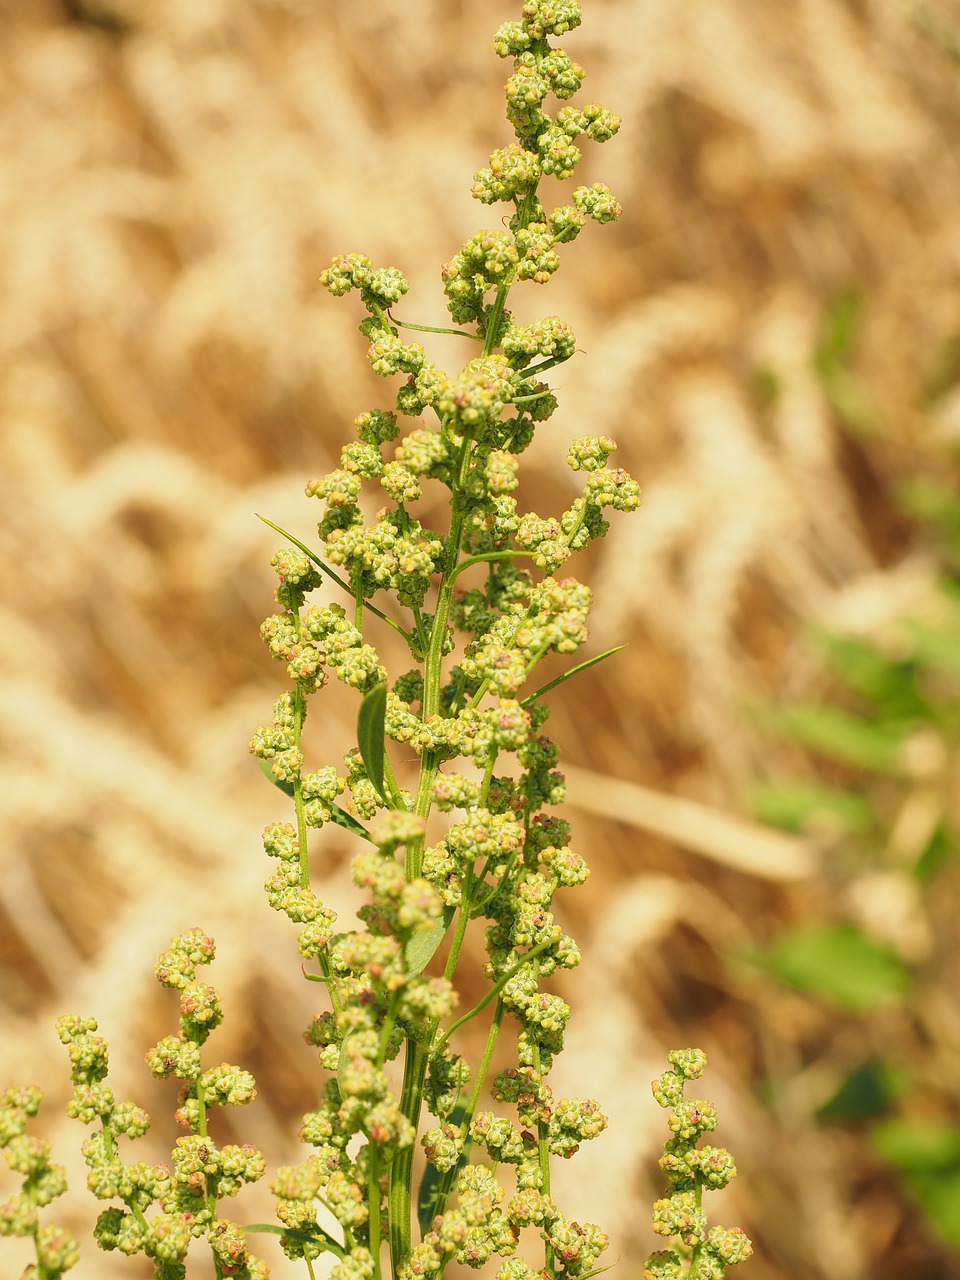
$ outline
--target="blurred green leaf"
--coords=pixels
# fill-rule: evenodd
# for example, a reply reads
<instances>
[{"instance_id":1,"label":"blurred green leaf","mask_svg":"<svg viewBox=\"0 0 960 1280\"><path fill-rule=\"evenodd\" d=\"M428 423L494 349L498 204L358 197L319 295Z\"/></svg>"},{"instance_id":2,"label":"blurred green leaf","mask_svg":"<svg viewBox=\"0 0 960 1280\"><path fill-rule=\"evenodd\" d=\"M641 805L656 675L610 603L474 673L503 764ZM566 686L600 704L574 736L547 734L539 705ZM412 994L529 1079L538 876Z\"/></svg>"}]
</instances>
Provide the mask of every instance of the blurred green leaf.
<instances>
[{"instance_id":1,"label":"blurred green leaf","mask_svg":"<svg viewBox=\"0 0 960 1280\"><path fill-rule=\"evenodd\" d=\"M781 980L799 989L829 1000L853 1012L867 1011L902 1000L910 987L910 977L894 951L866 935L853 925L841 924L833 926L808 928L789 933L779 939L763 962Z\"/></svg>"},{"instance_id":2,"label":"blurred green leaf","mask_svg":"<svg viewBox=\"0 0 960 1280\"><path fill-rule=\"evenodd\" d=\"M956 574L960 564L960 495L955 472L953 484L925 476L919 476L907 479L897 486L896 495L901 508L909 514L922 520L927 526L926 533L941 544L935 550L945 570ZM947 577L940 583L944 593L956 600L956 582Z\"/></svg>"},{"instance_id":3,"label":"blurred green leaf","mask_svg":"<svg viewBox=\"0 0 960 1280\"><path fill-rule=\"evenodd\" d=\"M916 28L927 37L955 62L960 63L960 39L955 28L936 17L926 5L917 5L911 14L911 21Z\"/></svg>"},{"instance_id":4,"label":"blurred green leaf","mask_svg":"<svg viewBox=\"0 0 960 1280\"><path fill-rule=\"evenodd\" d=\"M948 1173L935 1174L923 1173L907 1173L904 1179L911 1194L918 1204L930 1224L940 1237L950 1245L960 1246L960 1170L954 1170Z\"/></svg>"},{"instance_id":5,"label":"blurred green leaf","mask_svg":"<svg viewBox=\"0 0 960 1280\"><path fill-rule=\"evenodd\" d=\"M877 719L907 719L924 718L930 714L930 709L916 688L916 671L912 661L895 661L886 657L871 642L856 637L823 631L816 637L831 667L848 686L876 705Z\"/></svg>"},{"instance_id":6,"label":"blurred green leaf","mask_svg":"<svg viewBox=\"0 0 960 1280\"><path fill-rule=\"evenodd\" d=\"M954 333L949 335L940 344L935 352L924 384L923 395L923 407L930 408L948 394L960 379L960 334Z\"/></svg>"},{"instance_id":7,"label":"blurred green leaf","mask_svg":"<svg viewBox=\"0 0 960 1280\"><path fill-rule=\"evenodd\" d=\"M881 1157L905 1171L930 1171L960 1168L960 1130L940 1122L897 1119L889 1119L873 1127L871 1138L874 1148Z\"/></svg>"},{"instance_id":8,"label":"blurred green leaf","mask_svg":"<svg viewBox=\"0 0 960 1280\"><path fill-rule=\"evenodd\" d=\"M893 1119L877 1125L872 1132L873 1147L880 1156L901 1170L906 1187L921 1209L934 1230L949 1244L960 1245L960 1130L944 1123Z\"/></svg>"},{"instance_id":9,"label":"blurred green leaf","mask_svg":"<svg viewBox=\"0 0 960 1280\"><path fill-rule=\"evenodd\" d=\"M915 620L906 620L904 626L913 643L916 660L924 666L950 674L960 676L960 615L949 621L957 625L935 628Z\"/></svg>"},{"instance_id":10,"label":"blurred green leaf","mask_svg":"<svg viewBox=\"0 0 960 1280\"><path fill-rule=\"evenodd\" d=\"M863 381L850 367L862 298L860 290L850 289L842 292L834 298L827 312L813 362L824 394L841 421L855 432L865 434L875 430L878 419L877 412Z\"/></svg>"},{"instance_id":11,"label":"blurred green leaf","mask_svg":"<svg viewBox=\"0 0 960 1280\"><path fill-rule=\"evenodd\" d=\"M824 318L824 323L815 354L818 369L835 367L845 362L852 353L857 322L862 303L862 294L857 288L846 288L834 296Z\"/></svg>"},{"instance_id":12,"label":"blurred green leaf","mask_svg":"<svg viewBox=\"0 0 960 1280\"><path fill-rule=\"evenodd\" d=\"M828 758L878 772L895 773L900 772L900 742L909 730L905 725L878 724L832 706L799 704L780 708L772 716L796 739L812 750Z\"/></svg>"},{"instance_id":13,"label":"blurred green leaf","mask_svg":"<svg viewBox=\"0 0 960 1280\"><path fill-rule=\"evenodd\" d=\"M779 374L772 368L766 365L759 365L753 371L753 381L754 389L762 407L768 409L777 405L782 393L782 380Z\"/></svg>"},{"instance_id":14,"label":"blurred green leaf","mask_svg":"<svg viewBox=\"0 0 960 1280\"><path fill-rule=\"evenodd\" d=\"M863 1063L848 1075L834 1095L818 1109L817 1116L821 1121L840 1123L862 1120L882 1113L895 1099L899 1092L899 1080L891 1065L883 1059L871 1058Z\"/></svg>"},{"instance_id":15,"label":"blurred green leaf","mask_svg":"<svg viewBox=\"0 0 960 1280\"><path fill-rule=\"evenodd\" d=\"M827 829L840 833L859 831L869 827L874 819L870 801L862 794L850 792L822 784L785 781L756 784L749 793L750 808L755 817L766 824L797 833Z\"/></svg>"},{"instance_id":16,"label":"blurred green leaf","mask_svg":"<svg viewBox=\"0 0 960 1280\"><path fill-rule=\"evenodd\" d=\"M954 833L946 822L940 822L927 846L913 867L913 874L922 882L929 882L945 861L956 852L957 842Z\"/></svg>"},{"instance_id":17,"label":"blurred green leaf","mask_svg":"<svg viewBox=\"0 0 960 1280\"><path fill-rule=\"evenodd\" d=\"M960 534L960 498L954 486L926 476L914 476L906 479L897 486L897 497L902 507L907 513Z\"/></svg>"}]
</instances>

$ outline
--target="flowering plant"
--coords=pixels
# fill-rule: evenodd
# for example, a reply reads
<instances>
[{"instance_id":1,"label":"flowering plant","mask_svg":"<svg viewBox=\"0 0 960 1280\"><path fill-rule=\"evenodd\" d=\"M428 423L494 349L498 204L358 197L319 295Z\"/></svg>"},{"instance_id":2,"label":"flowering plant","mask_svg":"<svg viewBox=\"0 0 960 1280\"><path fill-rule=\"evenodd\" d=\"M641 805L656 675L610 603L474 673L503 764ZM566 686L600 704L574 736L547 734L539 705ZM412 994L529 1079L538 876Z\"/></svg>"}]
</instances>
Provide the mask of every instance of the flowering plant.
<instances>
[{"instance_id":1,"label":"flowering plant","mask_svg":"<svg viewBox=\"0 0 960 1280\"><path fill-rule=\"evenodd\" d=\"M569 179L581 157L577 139L609 140L621 121L599 104L545 111L550 94L566 103L579 90L584 70L550 41L580 25L578 0L525 0L520 20L501 25L493 47L514 65L507 83L507 115L516 136L475 175L472 194L484 204L507 203L505 224L472 236L441 271L453 332L472 344L471 357L451 376L400 330L432 331L395 315L409 286L401 273L356 253L336 258L320 279L333 296L359 292L371 368L382 378L403 377L392 407L361 412L336 469L306 487L322 504L318 551L292 537L274 557L279 610L263 623L261 636L292 682L250 744L270 779L293 800L293 820L268 826L263 845L277 867L265 885L271 905L299 926L299 949L328 1002L306 1033L328 1078L300 1133L310 1155L274 1177L283 1250L315 1279L317 1260L329 1254L331 1280L381 1280L387 1252L393 1280L442 1275L452 1265L477 1268L500 1256L497 1280L590 1280L609 1241L598 1225L579 1223L551 1194L551 1160L570 1157L608 1123L596 1100L554 1096L548 1079L571 1009L544 984L580 963L580 951L551 910L556 891L584 883L589 868L569 844L569 825L552 811L565 795L555 745L543 734L549 690L617 650L597 655L536 686L533 671L550 653L570 657L586 642L590 590L559 570L608 527L605 511L634 511L640 491L627 472L607 464L616 444L605 435L574 439L565 460L583 479L580 493L558 517L521 510L516 497L520 456L558 404L544 376L576 352L572 327L554 315L521 324L507 307L516 285L547 282L560 265L559 251L591 221L609 223L621 210L604 184L576 187L568 203L547 209L540 199L543 178ZM254 1147L218 1146L207 1129L211 1107L246 1104L255 1094L252 1076L232 1065L203 1069L201 1049L222 1016L216 990L196 977L213 955L213 942L197 929L175 940L156 965L160 983L180 992L180 1026L147 1054L153 1074L182 1082L177 1120L189 1131L175 1145L171 1167L123 1164L117 1138L142 1134L149 1120L137 1106L117 1103L106 1085L107 1051L92 1019L62 1018L58 1030L71 1055L76 1118L101 1127L83 1146L93 1194L116 1203L101 1214L95 1232L100 1247L149 1256L157 1280L182 1280L192 1239L207 1239L217 1279L261 1280L267 1267L249 1251L246 1230L221 1215L220 1202L265 1172ZM28 1180L0 1227L36 1237L38 1280L54 1280L76 1260L75 1242L38 1224L36 1211L61 1190L62 1177L23 1132L40 1099L33 1091L10 1091L3 1111L8 1152ZM311 887L307 836L332 822L357 840L352 879L369 896L356 929L344 929ZM307 763L303 724L332 675L360 695L356 741L340 765ZM488 991L459 1017L456 980L468 930L477 921L484 929ZM375 645L379 627L401 636L412 665L391 679ZM457 1050L457 1032L473 1019L486 1019L486 1042L479 1062L470 1066ZM446 491L447 526L432 530L420 520L417 506L429 485ZM488 1079L506 1019L516 1028L513 1062ZM406 788L403 762L412 752L417 771ZM369 516L371 489L387 504Z\"/></svg>"}]
</instances>

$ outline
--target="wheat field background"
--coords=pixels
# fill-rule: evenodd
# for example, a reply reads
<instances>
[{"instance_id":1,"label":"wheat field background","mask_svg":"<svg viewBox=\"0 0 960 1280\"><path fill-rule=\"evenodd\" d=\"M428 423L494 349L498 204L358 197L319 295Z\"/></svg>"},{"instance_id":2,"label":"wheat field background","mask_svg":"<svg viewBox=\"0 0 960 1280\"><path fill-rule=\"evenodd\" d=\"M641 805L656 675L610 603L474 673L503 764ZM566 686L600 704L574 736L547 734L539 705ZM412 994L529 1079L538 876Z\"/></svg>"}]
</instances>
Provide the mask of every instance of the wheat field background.
<instances>
[{"instance_id":1,"label":"wheat field background","mask_svg":"<svg viewBox=\"0 0 960 1280\"><path fill-rule=\"evenodd\" d=\"M647 1085L671 1045L701 1043L712 1059L708 1084L741 1176L712 1212L755 1238L754 1280L945 1280L960 1266L856 1128L818 1124L815 1110L876 1040L899 1044L960 1099L956 872L947 874L935 905L895 903L892 943L933 972L924 1010L895 1011L867 1030L730 958L792 924L826 915L842 893L823 841L766 830L750 819L745 796L755 779L815 768L802 748L771 737L750 707L821 691L822 671L805 638L812 624L835 621L878 635L899 607L931 596L936 552L895 499L905 475L951 477L960 435L960 388L953 374L925 393L960 333L960 6L941 0L588 0L584 27L562 43L589 72L584 93L625 117L620 137L585 157L582 181L606 180L625 208L624 219L569 246L545 307L574 323L582 354L556 376L561 409L528 457L533 505L556 510L573 494L561 447L578 433L608 432L645 490L645 505L573 568L595 588L594 648L627 642L623 654L559 691L550 725L567 761L574 836L595 874L565 910L587 960L570 985L575 1012L557 1086L598 1095L613 1119L609 1131L559 1171L561 1204L609 1229L624 1278L641 1275L663 1126ZM112 1085L156 1117L141 1158L160 1159L173 1140L170 1090L149 1080L142 1053L174 1024L174 1006L152 979L152 960L172 934L199 923L220 942L212 975L228 1011L217 1052L255 1072L261 1097L224 1132L261 1144L275 1163L299 1160L295 1125L320 1088L314 1053L301 1042L315 992L300 976L294 933L265 906L259 830L285 812L245 749L282 686L256 632L272 605L274 535L255 518L262 512L309 541L316 510L302 487L335 464L355 414L387 400L368 370L353 305L326 296L316 278L333 254L361 250L412 279L404 316L444 324L438 268L491 215L468 198L470 176L508 136L492 30L515 12L508 0L0 0L0 923L2 1084L35 1080L47 1093L45 1129L80 1189L79 1126L59 1118L68 1088L52 1020L67 1009L95 1015L112 1044ZM816 357L837 298L860 297L857 345L839 383L818 375ZM355 907L348 838L337 831L317 843L315 887L346 919ZM355 706L332 695L314 744L323 763L349 746ZM77 1278L149 1275L144 1263L99 1255L88 1243ZM53 1216L81 1230L90 1208L76 1190ZM273 1215L266 1191L237 1206L241 1222ZM27 1256L3 1241L1 1274L17 1275ZM533 319L545 305L531 287L520 313ZM864 883L857 901L882 912Z\"/></svg>"}]
</instances>

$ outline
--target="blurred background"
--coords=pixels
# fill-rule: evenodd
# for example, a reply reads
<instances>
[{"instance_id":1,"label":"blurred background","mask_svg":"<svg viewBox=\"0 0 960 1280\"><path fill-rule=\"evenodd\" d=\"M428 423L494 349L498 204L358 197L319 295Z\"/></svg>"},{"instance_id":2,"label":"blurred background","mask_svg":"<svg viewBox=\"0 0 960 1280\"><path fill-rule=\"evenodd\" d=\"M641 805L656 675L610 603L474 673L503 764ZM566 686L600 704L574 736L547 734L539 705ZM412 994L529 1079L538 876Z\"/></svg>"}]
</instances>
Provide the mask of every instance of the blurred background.
<instances>
[{"instance_id":1,"label":"blurred background","mask_svg":"<svg viewBox=\"0 0 960 1280\"><path fill-rule=\"evenodd\" d=\"M624 1278L642 1273L665 1124L648 1091L669 1047L700 1044L711 1058L706 1086L741 1176L710 1208L714 1221L743 1224L756 1243L753 1280L939 1280L960 1275L960 871L956 851L960 725L960 8L955 0L588 0L585 26L561 43L589 73L579 102L599 100L625 117L618 139L587 150L578 181L607 181L626 209L620 224L584 231L544 296L529 285L515 306L522 319L555 312L574 324L583 354L555 375L561 407L526 460L531 507L559 511L575 492L563 448L576 434L608 432L645 491L645 506L571 567L595 589L592 652L626 642L624 652L559 690L549 728L563 749L575 841L595 874L560 910L586 955L565 991L576 1007L556 1089L598 1095L612 1119L609 1131L559 1171L559 1198L572 1216L604 1224ZM368 372L354 301L330 299L316 281L332 254L360 250L411 278L403 318L445 324L438 272L466 237L499 215L469 200L470 177L509 136L491 33L517 6L481 0L0 0L0 860L0 1078L47 1091L45 1132L80 1190L79 1125L59 1118L69 1089L52 1022L64 1010L96 1015L113 1048L111 1084L155 1114L154 1130L130 1158L160 1159L174 1140L172 1088L150 1081L142 1053L175 1025L175 1001L153 981L152 960L173 933L199 924L220 942L212 973L228 1015L211 1048L257 1075L261 1097L221 1132L262 1145L274 1163L298 1161L297 1117L316 1100L321 1075L300 1033L317 1006L299 971L295 932L265 906L260 828L287 813L245 749L284 684L256 635L272 604L274 535L255 518L260 511L308 541L318 513L303 485L334 466L357 412L389 403L393 392ZM337 829L317 840L315 888L350 920L349 838ZM317 764L336 760L352 739L355 705L333 692L313 732ZM143 1259L115 1261L87 1243L77 1278L150 1275ZM50 1214L89 1236L90 1203L75 1192ZM237 1205L240 1222L272 1217L268 1192ZM28 1255L4 1241L4 1274L18 1274ZM441 338L427 349L443 365L462 355Z\"/></svg>"}]
</instances>

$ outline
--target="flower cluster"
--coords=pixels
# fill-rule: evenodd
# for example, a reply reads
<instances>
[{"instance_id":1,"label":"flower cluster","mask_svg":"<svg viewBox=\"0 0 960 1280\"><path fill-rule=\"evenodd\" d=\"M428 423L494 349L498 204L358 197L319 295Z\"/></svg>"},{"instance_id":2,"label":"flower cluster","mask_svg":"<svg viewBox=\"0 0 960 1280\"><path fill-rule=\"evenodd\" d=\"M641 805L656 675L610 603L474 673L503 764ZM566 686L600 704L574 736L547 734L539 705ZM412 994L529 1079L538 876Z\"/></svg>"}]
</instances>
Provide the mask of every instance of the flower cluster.
<instances>
[{"instance_id":1,"label":"flower cluster","mask_svg":"<svg viewBox=\"0 0 960 1280\"><path fill-rule=\"evenodd\" d=\"M554 973L577 966L581 952L554 915L556 891L584 883L589 868L569 843L569 826L549 811L565 797L556 746L545 733L545 692L567 676L538 688L530 677L547 655L570 656L588 641L589 589L556 571L608 528L606 512L635 510L640 489L625 471L607 465L615 444L606 434L575 439L566 456L580 489L565 512L543 517L518 500L519 459L558 404L545 376L577 351L573 327L555 315L520 324L506 307L511 290L526 281L545 285L560 266L560 251L591 221L610 222L621 210L605 185L581 186L554 209L540 201L546 179L568 179L578 165L582 141L608 141L621 123L605 106L571 104L585 72L552 38L572 32L582 20L577 0L525 0L519 20L500 27L495 52L514 61L505 94L515 140L496 150L474 179L473 194L483 205L506 201L507 217L470 237L440 271L446 305L461 335L477 345L458 373L444 370L402 330L431 331L398 318L408 289L405 276L356 252L335 257L320 281L334 297L359 294L369 367L378 378L400 380L392 406L359 414L335 469L306 486L322 503L316 554L299 543L274 557L281 609L262 625L263 639L294 685L250 743L276 783L294 800L295 822L270 825L263 845L280 866L266 884L271 904L300 926L300 953L315 963L329 1002L305 1033L329 1076L321 1105L305 1115L301 1136L312 1151L301 1164L282 1170L274 1184L287 1254L309 1259L332 1252L335 1280L380 1280L380 1244L388 1237L393 1274L408 1280L503 1257L497 1280L591 1275L608 1240L599 1228L565 1215L550 1195L549 1164L602 1132L607 1120L593 1099L554 1098L548 1079L571 1009L549 985ZM352 861L353 880L366 896L357 930L343 932L310 887L307 835L333 822L363 845ZM306 764L302 729L332 674L363 696L345 769ZM459 1017L454 982L468 929L477 920L485 927L487 995ZM516 1059L492 1084L493 1099L516 1112L506 1116L481 1107L491 1053L503 1022L515 1023ZM489 1040L483 1068L474 1074L449 1043L460 1027L488 1011ZM368 635L377 622L399 633L415 666L390 679ZM421 1241L413 1243L413 1151L419 1137L429 1165L417 1202ZM436 501L438 491L447 500L448 524L438 531L423 521L417 504ZM512 1198L471 1154L515 1169L517 1189ZM543 1263L533 1267L515 1256L523 1231L537 1232ZM306 599L320 589L345 592L344 606ZM396 1091L388 1064L403 1054L403 1086ZM318 1207L333 1213L339 1231L321 1229ZM402 787L403 769L417 769L416 786ZM421 1125L424 1104L437 1120Z\"/></svg>"},{"instance_id":2,"label":"flower cluster","mask_svg":"<svg viewBox=\"0 0 960 1280\"><path fill-rule=\"evenodd\" d=\"M218 1215L218 1199L236 1194L244 1184L258 1180L266 1170L262 1155L250 1144L217 1146L207 1133L207 1117L210 1107L244 1105L256 1097L253 1077L228 1063L203 1071L200 1049L223 1017L216 989L198 980L196 969L214 959L214 941L197 929L172 940L170 948L159 957L154 971L161 985L180 992L179 1034L166 1036L147 1053L147 1062L155 1077L176 1077L181 1083L177 1121L190 1132L177 1140L169 1165L126 1164L120 1156L119 1139L142 1137L151 1122L144 1111L131 1102L117 1102L105 1081L108 1071L108 1047L93 1019L70 1015L58 1019L57 1031L70 1056L73 1093L67 1112L86 1125L100 1124L81 1148L88 1171L87 1187L99 1200L122 1200L124 1208L115 1205L101 1212L93 1234L101 1249L128 1254L144 1253L153 1263L155 1280L183 1280L186 1274L185 1259L192 1239L205 1237L220 1275L246 1280L266 1280L266 1265L250 1253L240 1226ZM151 1217L146 1214L153 1204L160 1210Z\"/></svg>"},{"instance_id":3,"label":"flower cluster","mask_svg":"<svg viewBox=\"0 0 960 1280\"><path fill-rule=\"evenodd\" d=\"M545 733L547 692L606 653L535 686L531 675L548 654L567 659L587 642L590 591L559 568L609 529L606 511L633 512L641 491L624 469L607 465L616 443L606 435L582 435L566 451L580 491L560 515L541 516L518 499L520 457L558 406L546 375L577 352L573 327L555 315L519 324L507 307L511 290L524 282L546 285L586 222L608 223L622 211L604 183L576 187L566 204L544 205L544 179L570 179L586 140L603 144L617 133L620 119L599 103L545 110L551 96L566 105L580 89L584 69L550 40L580 26L579 0L524 0L520 18L500 26L493 47L514 65L506 84L507 117L516 135L474 175L472 193L482 205L506 202L507 215L469 238L439 272L454 331L405 322L394 314L409 291L406 276L357 252L335 257L320 282L335 297L358 293L370 369L379 379L399 378L393 406L361 412L333 470L310 481L305 492L322 503L316 552L295 539L273 556L278 610L261 625L261 638L292 684L249 743L271 780L293 801L294 821L270 823L262 842L275 867L265 886L269 903L299 927L299 949L327 997L304 1034L327 1077L300 1128L306 1159L278 1170L272 1183L284 1252L307 1265L330 1253L330 1280L382 1280L385 1246L396 1280L440 1276L447 1266L497 1266L496 1280L590 1280L609 1242L601 1228L564 1213L551 1191L551 1159L570 1159L608 1120L593 1098L555 1097L549 1076L572 1010L550 981L582 958L555 909L557 891L582 885L590 872L553 807L565 798L557 748ZM125 1164L119 1141L142 1136L150 1119L107 1087L108 1052L94 1019L60 1018L74 1086L69 1113L95 1130L82 1145L92 1194L108 1202L94 1229L100 1247L150 1258L156 1280L184 1280L191 1241L205 1239L218 1277L264 1280L268 1270L218 1203L264 1175L264 1158L250 1145L218 1145L207 1128L211 1108L249 1104L256 1092L251 1074L230 1064L204 1068L202 1048L223 1017L218 992L197 973L215 954L212 940L197 929L174 939L154 970L161 985L179 993L179 1026L146 1054L153 1075L179 1081L178 1138L169 1165ZM703 1071L701 1053L671 1054L672 1069L654 1086L674 1133L661 1163L674 1189L655 1209L655 1228L690 1249L693 1280L716 1280L751 1250L743 1234L706 1226L700 1193L727 1183L735 1171L728 1152L696 1143L717 1121L710 1104L683 1100L683 1083ZM63 1190L62 1172L23 1130L40 1102L36 1089L9 1092L0 1113L0 1144L25 1180L23 1192L0 1207L0 1232L35 1235L42 1280L58 1276L76 1261L76 1244L54 1227L38 1228L37 1211ZM355 841L352 880L365 896L355 929L345 930L311 887L308 836L333 824ZM338 764L308 765L303 726L333 676L360 695L355 741ZM456 977L469 930L484 930L486 993L460 1016ZM401 329L457 334L475 346L459 372L447 373ZM406 646L414 666L391 679L370 636L370 626L390 627ZM453 1046L461 1026L478 1019L488 1027L479 1069L472 1070ZM653 1254L646 1276L666 1280L683 1273L680 1253ZM419 1140L427 1168L416 1194L413 1161ZM507 1061L497 1040L505 1023L516 1037ZM422 520L446 506L446 527L437 531ZM522 1242L536 1250L535 1263L517 1256ZM496 1176L507 1165L512 1195ZM488 1080L496 1048L501 1069ZM343 594L308 603L319 591Z\"/></svg>"},{"instance_id":4,"label":"flower cluster","mask_svg":"<svg viewBox=\"0 0 960 1280\"><path fill-rule=\"evenodd\" d=\"M24 1179L21 1189L0 1204L0 1235L32 1237L35 1243L38 1271L28 1269L27 1275L41 1275L47 1280L56 1280L79 1261L79 1247L77 1241L63 1229L51 1223L40 1225L38 1212L67 1190L66 1178L62 1166L52 1162L49 1143L27 1133L27 1122L37 1114L42 1100L41 1090L31 1087L7 1090L0 1104L0 1144L10 1168Z\"/></svg>"},{"instance_id":5,"label":"flower cluster","mask_svg":"<svg viewBox=\"0 0 960 1280\"><path fill-rule=\"evenodd\" d=\"M752 1256L751 1242L740 1228L709 1227L702 1201L702 1191L723 1189L737 1173L731 1153L723 1148L696 1145L701 1135L717 1128L717 1109L708 1101L684 1099L684 1088L687 1081L700 1079L706 1065L706 1055L699 1049L672 1050L667 1056L670 1067L651 1086L656 1101L669 1111L668 1126L674 1136L666 1142L660 1164L671 1184L671 1193L653 1205L653 1231L665 1237L678 1237L684 1249L659 1250L648 1257L644 1274L646 1280L724 1280L728 1267Z\"/></svg>"}]
</instances>

